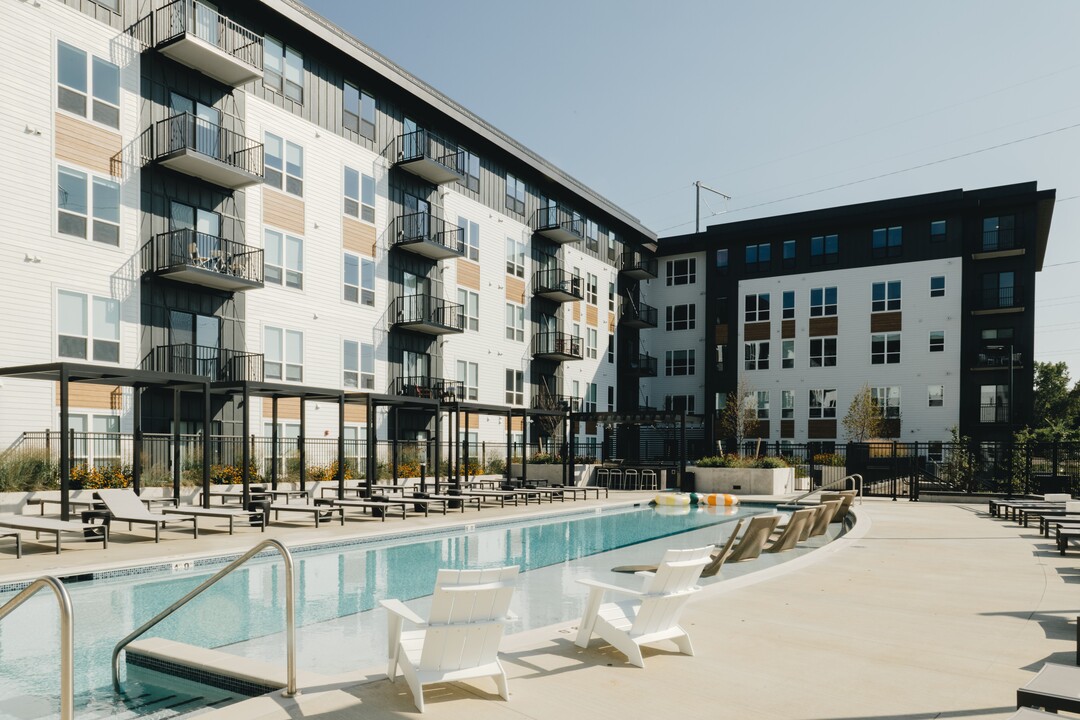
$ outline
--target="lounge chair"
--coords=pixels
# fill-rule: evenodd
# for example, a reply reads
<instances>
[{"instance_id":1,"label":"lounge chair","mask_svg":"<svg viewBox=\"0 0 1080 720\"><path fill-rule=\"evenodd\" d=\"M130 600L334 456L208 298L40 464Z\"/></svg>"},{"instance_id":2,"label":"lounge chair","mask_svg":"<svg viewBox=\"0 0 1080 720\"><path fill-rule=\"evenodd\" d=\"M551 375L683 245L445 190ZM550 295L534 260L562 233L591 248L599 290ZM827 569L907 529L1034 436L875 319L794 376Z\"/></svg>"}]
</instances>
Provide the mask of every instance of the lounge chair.
<instances>
[{"instance_id":1,"label":"lounge chair","mask_svg":"<svg viewBox=\"0 0 1080 720\"><path fill-rule=\"evenodd\" d=\"M160 531L167 523L192 522L193 526L194 537L198 538L198 517L172 514L162 514L150 512L135 493L129 489L107 489L98 491L94 494L106 507L113 521L128 522L130 531L132 523L152 525L154 529L156 543L160 541Z\"/></svg>"},{"instance_id":2,"label":"lounge chair","mask_svg":"<svg viewBox=\"0 0 1080 720\"><path fill-rule=\"evenodd\" d=\"M55 537L55 553L59 554L61 550L61 533L73 533L78 534L86 540L93 540L102 539L104 548L108 548L108 527L104 525L93 525L72 521L66 521L57 519L15 514L0 516L0 527L31 531L35 532L35 538L39 537L41 533L52 533Z\"/></svg>"},{"instance_id":3,"label":"lounge chair","mask_svg":"<svg viewBox=\"0 0 1080 720\"><path fill-rule=\"evenodd\" d=\"M734 547L726 562L739 562L759 557L766 543L780 521L780 516L776 514L764 514L751 517L743 536Z\"/></svg>"},{"instance_id":4,"label":"lounge chair","mask_svg":"<svg viewBox=\"0 0 1080 720\"><path fill-rule=\"evenodd\" d=\"M483 570L440 570L437 577L428 622L398 600L385 600L380 603L388 612L388 640L389 658L387 674L392 683L399 667L406 679L418 710L424 712L423 687L431 684L481 677L494 677L501 698L509 701L507 676L498 658L498 648L504 629L519 567L511 567ZM403 631L403 624L407 621L419 627L414 631Z\"/></svg>"},{"instance_id":5,"label":"lounge chair","mask_svg":"<svg viewBox=\"0 0 1080 720\"><path fill-rule=\"evenodd\" d=\"M187 516L223 519L228 521L228 531L231 536L234 532L234 524L237 519L245 521L252 525L257 524L265 533L266 523L266 516L262 510L245 510L238 508L217 507L205 508L198 506L181 505L171 510L172 514Z\"/></svg>"},{"instance_id":6,"label":"lounge chair","mask_svg":"<svg viewBox=\"0 0 1080 720\"><path fill-rule=\"evenodd\" d=\"M701 577L712 577L718 574L722 566L728 559L731 553L731 549L745 520L739 519L723 547L712 552L710 556L710 562L702 569ZM655 565L625 565L612 568L612 572L627 573L640 573L644 572L655 573L659 566Z\"/></svg>"},{"instance_id":7,"label":"lounge chair","mask_svg":"<svg viewBox=\"0 0 1080 720\"><path fill-rule=\"evenodd\" d=\"M822 493L820 497L822 502L837 500L843 501L830 522L842 522L846 517L857 495L857 491L853 490L846 490L834 493Z\"/></svg>"},{"instance_id":8,"label":"lounge chair","mask_svg":"<svg viewBox=\"0 0 1080 720\"><path fill-rule=\"evenodd\" d=\"M836 500L822 501L819 506L819 512L809 530L809 537L817 537L826 533L829 525L842 505L843 500Z\"/></svg>"},{"instance_id":9,"label":"lounge chair","mask_svg":"<svg viewBox=\"0 0 1080 720\"><path fill-rule=\"evenodd\" d=\"M594 633L625 654L634 666L645 667L640 646L664 640L672 640L683 654L693 655L693 649L688 634L678 623L681 612L691 595L700 589L696 584L705 566L710 563L711 546L686 550L668 550L656 573L649 575L643 590L639 591L591 580L577 581L591 588L584 615L580 622L576 642L579 647L586 648ZM632 596L636 601L603 603L604 597L609 592Z\"/></svg>"},{"instance_id":10,"label":"lounge chair","mask_svg":"<svg viewBox=\"0 0 1080 720\"><path fill-rule=\"evenodd\" d=\"M1024 685L1017 689L1016 702L1018 708L1041 708L1052 713L1063 711L1071 713L1080 713L1080 667L1053 663L1045 663L1038 673Z\"/></svg>"},{"instance_id":11,"label":"lounge chair","mask_svg":"<svg viewBox=\"0 0 1080 720\"><path fill-rule=\"evenodd\" d=\"M763 551L772 553L781 552L792 549L802 538L804 531L818 511L814 508L794 511L786 524L780 530L778 537Z\"/></svg>"}]
</instances>

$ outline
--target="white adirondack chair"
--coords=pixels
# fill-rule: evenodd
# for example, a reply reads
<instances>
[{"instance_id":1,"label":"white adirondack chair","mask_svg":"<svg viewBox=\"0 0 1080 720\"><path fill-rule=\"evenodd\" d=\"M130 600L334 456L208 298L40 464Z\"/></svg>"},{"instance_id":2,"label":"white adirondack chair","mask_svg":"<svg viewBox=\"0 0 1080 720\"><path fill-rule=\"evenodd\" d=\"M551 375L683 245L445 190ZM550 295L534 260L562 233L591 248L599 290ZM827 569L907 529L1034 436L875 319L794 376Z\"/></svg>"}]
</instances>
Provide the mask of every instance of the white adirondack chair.
<instances>
[{"instance_id":1,"label":"white adirondack chair","mask_svg":"<svg viewBox=\"0 0 1080 720\"><path fill-rule=\"evenodd\" d=\"M575 644L585 649L594 633L628 656L630 662L639 667L645 667L640 646L666 640L672 640L683 654L693 655L693 648L688 635L678 623L683 608L693 593L701 589L696 584L704 568L710 561L711 545L702 548L683 550L668 550L655 573L640 573L647 578L642 592L593 580L578 580L592 589L580 624ZM603 603L607 592L629 595L633 600Z\"/></svg>"},{"instance_id":2,"label":"white adirondack chair","mask_svg":"<svg viewBox=\"0 0 1080 720\"><path fill-rule=\"evenodd\" d=\"M428 684L491 676L495 680L500 696L509 701L506 674L497 656L519 567L512 566L485 570L440 570L437 577L429 618L427 622L399 600L385 600L380 603L388 612L388 677L393 682L400 667L412 693L417 710L424 711L423 687ZM403 630L405 620L415 625L417 630Z\"/></svg>"}]
</instances>

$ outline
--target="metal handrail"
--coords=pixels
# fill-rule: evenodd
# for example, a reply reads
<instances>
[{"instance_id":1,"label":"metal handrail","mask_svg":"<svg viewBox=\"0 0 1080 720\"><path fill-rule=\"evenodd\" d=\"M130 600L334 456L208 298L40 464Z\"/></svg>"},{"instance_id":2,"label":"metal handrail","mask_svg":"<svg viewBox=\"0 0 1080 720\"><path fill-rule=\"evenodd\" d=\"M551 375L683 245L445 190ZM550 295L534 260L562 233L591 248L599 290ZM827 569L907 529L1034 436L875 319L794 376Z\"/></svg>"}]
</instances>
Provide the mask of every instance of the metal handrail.
<instances>
[{"instance_id":1,"label":"metal handrail","mask_svg":"<svg viewBox=\"0 0 1080 720\"><path fill-rule=\"evenodd\" d=\"M294 697L297 693L296 675L295 608L295 595L292 553L279 540L268 539L261 542L157 615L123 638L115 647L112 654L112 675L114 691L120 692L119 669L119 656L121 651L135 639L196 597L267 547L274 548L282 555L285 567L287 666L287 688L281 693L285 697Z\"/></svg>"},{"instance_id":2,"label":"metal handrail","mask_svg":"<svg viewBox=\"0 0 1080 720\"><path fill-rule=\"evenodd\" d=\"M848 480L853 480L857 478L857 480L854 484L856 492L856 497L861 505L862 503L862 485L863 475L856 473L847 475L840 479L827 484L823 484L818 487L808 491L786 504L797 504L802 500L816 493L832 489L842 483L846 485Z\"/></svg>"},{"instance_id":3,"label":"metal handrail","mask_svg":"<svg viewBox=\"0 0 1080 720\"><path fill-rule=\"evenodd\" d=\"M52 590L59 604L60 616L60 643L61 647L60 660L61 707L59 716L61 720L74 720L74 691L73 612L70 597L64 585L54 576L44 576L35 580L0 608L0 621L38 592L46 587Z\"/></svg>"}]
</instances>

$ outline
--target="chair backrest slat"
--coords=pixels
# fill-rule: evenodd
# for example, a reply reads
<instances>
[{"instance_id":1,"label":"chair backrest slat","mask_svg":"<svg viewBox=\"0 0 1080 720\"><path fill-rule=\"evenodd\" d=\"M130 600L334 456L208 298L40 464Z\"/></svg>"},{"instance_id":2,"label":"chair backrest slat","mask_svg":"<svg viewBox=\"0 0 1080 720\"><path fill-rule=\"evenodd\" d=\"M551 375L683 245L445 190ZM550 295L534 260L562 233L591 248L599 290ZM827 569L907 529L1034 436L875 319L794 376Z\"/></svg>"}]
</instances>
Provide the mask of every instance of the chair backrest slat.
<instances>
[{"instance_id":1,"label":"chair backrest slat","mask_svg":"<svg viewBox=\"0 0 1080 720\"><path fill-rule=\"evenodd\" d=\"M764 514L751 517L744 533L733 550L728 562L736 562L758 558L766 542L780 520L780 516L775 514Z\"/></svg>"},{"instance_id":2,"label":"chair backrest slat","mask_svg":"<svg viewBox=\"0 0 1080 720\"><path fill-rule=\"evenodd\" d=\"M131 489L104 489L96 492L97 497L105 504L111 514L120 517L153 517Z\"/></svg>"},{"instance_id":3,"label":"chair backrest slat","mask_svg":"<svg viewBox=\"0 0 1080 720\"><path fill-rule=\"evenodd\" d=\"M475 570L439 570L420 662L420 669L444 671L473 667L494 662L505 627L505 621L513 594L518 568L512 567Z\"/></svg>"},{"instance_id":4,"label":"chair backrest slat","mask_svg":"<svg viewBox=\"0 0 1080 720\"><path fill-rule=\"evenodd\" d=\"M648 581L644 590L646 594L637 610L630 631L630 635L644 635L671 627L677 623L681 610L692 594L700 589L695 585L705 566L711 562L710 553L713 546L686 550L669 550L655 573Z\"/></svg>"}]
</instances>

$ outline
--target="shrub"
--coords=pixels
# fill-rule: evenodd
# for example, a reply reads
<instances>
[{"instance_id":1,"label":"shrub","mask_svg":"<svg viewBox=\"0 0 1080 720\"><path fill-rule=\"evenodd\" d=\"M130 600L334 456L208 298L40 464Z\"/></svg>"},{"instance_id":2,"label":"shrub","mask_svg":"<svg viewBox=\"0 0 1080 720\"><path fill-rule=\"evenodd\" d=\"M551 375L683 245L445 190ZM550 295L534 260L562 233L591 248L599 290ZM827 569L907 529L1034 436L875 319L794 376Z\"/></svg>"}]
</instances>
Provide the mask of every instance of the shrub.
<instances>
[{"instance_id":1,"label":"shrub","mask_svg":"<svg viewBox=\"0 0 1080 720\"><path fill-rule=\"evenodd\" d=\"M129 466L112 465L100 467L96 466L79 465L72 468L70 476L72 489L79 490L92 490L129 487L131 482L131 470Z\"/></svg>"},{"instance_id":2,"label":"shrub","mask_svg":"<svg viewBox=\"0 0 1080 720\"><path fill-rule=\"evenodd\" d=\"M757 457L750 457L733 454L728 454L720 456L710 456L701 458L695 463L697 467L714 468L781 468L788 467L788 463L782 458L769 456Z\"/></svg>"},{"instance_id":3,"label":"shrub","mask_svg":"<svg viewBox=\"0 0 1080 720\"><path fill-rule=\"evenodd\" d=\"M812 463L819 466L828 466L841 467L845 466L846 462L843 456L833 453L820 453L813 456Z\"/></svg>"},{"instance_id":4,"label":"shrub","mask_svg":"<svg viewBox=\"0 0 1080 720\"><path fill-rule=\"evenodd\" d=\"M211 484L226 485L231 485L242 484L243 480L243 471L242 466L234 465L212 465L210 471ZM254 483L259 483L263 481L262 476L260 476L254 463L249 464L249 482Z\"/></svg>"},{"instance_id":5,"label":"shrub","mask_svg":"<svg viewBox=\"0 0 1080 720\"><path fill-rule=\"evenodd\" d=\"M485 474L504 475L506 468L505 458L494 456L488 458L486 461Z\"/></svg>"},{"instance_id":6,"label":"shrub","mask_svg":"<svg viewBox=\"0 0 1080 720\"><path fill-rule=\"evenodd\" d=\"M338 468L338 461L334 461L326 466L309 466L306 479L316 482L333 482L337 480ZM347 480L355 479L351 463L346 462L343 472L344 479Z\"/></svg>"},{"instance_id":7,"label":"shrub","mask_svg":"<svg viewBox=\"0 0 1080 720\"><path fill-rule=\"evenodd\" d=\"M756 459L753 467L767 469L776 469L788 467L788 463L781 457L769 456L764 456Z\"/></svg>"},{"instance_id":8,"label":"shrub","mask_svg":"<svg viewBox=\"0 0 1080 720\"><path fill-rule=\"evenodd\" d=\"M17 450L0 455L0 492L27 492L35 490L56 488L58 484L58 468L45 450Z\"/></svg>"}]
</instances>

